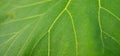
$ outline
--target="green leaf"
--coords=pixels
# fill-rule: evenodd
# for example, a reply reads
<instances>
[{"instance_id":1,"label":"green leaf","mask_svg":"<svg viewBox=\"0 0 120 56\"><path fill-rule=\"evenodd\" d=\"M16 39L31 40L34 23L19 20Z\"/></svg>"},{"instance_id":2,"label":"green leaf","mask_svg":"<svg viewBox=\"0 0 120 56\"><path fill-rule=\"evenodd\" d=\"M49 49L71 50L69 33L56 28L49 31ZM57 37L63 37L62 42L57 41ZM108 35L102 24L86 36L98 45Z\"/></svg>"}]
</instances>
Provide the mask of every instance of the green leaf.
<instances>
[{"instance_id":1,"label":"green leaf","mask_svg":"<svg viewBox=\"0 0 120 56\"><path fill-rule=\"evenodd\" d=\"M0 0L0 56L120 56L120 29L120 4L120 0Z\"/></svg>"}]
</instances>

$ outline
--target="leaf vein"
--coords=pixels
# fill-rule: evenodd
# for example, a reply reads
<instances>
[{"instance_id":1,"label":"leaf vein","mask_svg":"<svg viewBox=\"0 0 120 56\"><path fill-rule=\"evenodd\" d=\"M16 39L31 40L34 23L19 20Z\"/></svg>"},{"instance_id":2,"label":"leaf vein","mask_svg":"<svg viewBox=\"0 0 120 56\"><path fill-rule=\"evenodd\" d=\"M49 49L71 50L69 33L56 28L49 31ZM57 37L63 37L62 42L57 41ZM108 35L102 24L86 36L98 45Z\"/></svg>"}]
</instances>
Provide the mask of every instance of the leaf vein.
<instances>
[{"instance_id":1,"label":"leaf vein","mask_svg":"<svg viewBox=\"0 0 120 56\"><path fill-rule=\"evenodd\" d=\"M16 10L17 9L29 7L37 5L46 3L47 2L51 1L52 0L44 0L46 1L42 1L30 4L25 5L17 6L14 8L10 10L10 12Z\"/></svg>"},{"instance_id":2,"label":"leaf vein","mask_svg":"<svg viewBox=\"0 0 120 56\"><path fill-rule=\"evenodd\" d=\"M29 25L25 25L27 26L25 27L16 34L12 36L14 37L12 38L11 38L12 40L15 36L16 38L15 37L15 41L14 39L11 44L10 43L10 47L9 45L8 48L3 56L7 56L7 54L10 49L15 42L17 38L18 36L17 35L19 34L30 26L30 24L27 24ZM8 42L8 41L7 40L7 42ZM17 37L16 37L16 36L17 36Z\"/></svg>"},{"instance_id":3,"label":"leaf vein","mask_svg":"<svg viewBox=\"0 0 120 56\"><path fill-rule=\"evenodd\" d=\"M35 25L35 26L31 31L25 42L20 49L20 50L17 55L18 56L20 56L21 52L25 49L25 46L29 40L29 39L34 31L35 31L38 26L39 22L39 19L36 24Z\"/></svg>"},{"instance_id":4,"label":"leaf vein","mask_svg":"<svg viewBox=\"0 0 120 56\"><path fill-rule=\"evenodd\" d=\"M0 24L1 25L9 24L15 22L26 20L34 19L36 17L42 16L46 13L44 13L36 15L23 18L19 19L13 20L6 22Z\"/></svg>"},{"instance_id":5,"label":"leaf vein","mask_svg":"<svg viewBox=\"0 0 120 56\"><path fill-rule=\"evenodd\" d=\"M72 0L68 0L68 2L65 7L59 14L55 19L48 30L48 56L52 55L50 53L51 49L50 51L51 46L50 48L51 43L50 39L51 39L50 33L51 35L51 30L60 17L66 10L69 5L71 1Z\"/></svg>"},{"instance_id":6,"label":"leaf vein","mask_svg":"<svg viewBox=\"0 0 120 56\"><path fill-rule=\"evenodd\" d=\"M98 22L100 30L100 35L103 48L102 52L103 52L104 55L104 46L103 33L101 21L101 0L98 0Z\"/></svg>"},{"instance_id":7,"label":"leaf vein","mask_svg":"<svg viewBox=\"0 0 120 56\"><path fill-rule=\"evenodd\" d=\"M103 7L100 8L102 9L109 13L113 16L119 21L120 21L120 17L119 17L109 10Z\"/></svg>"},{"instance_id":8,"label":"leaf vein","mask_svg":"<svg viewBox=\"0 0 120 56\"><path fill-rule=\"evenodd\" d=\"M66 9L66 10L69 15L71 20L74 33L75 41L76 46L75 44L76 47L76 56L78 56L78 40L77 33L75 25L74 20L72 15L68 9Z\"/></svg>"},{"instance_id":9,"label":"leaf vein","mask_svg":"<svg viewBox=\"0 0 120 56\"><path fill-rule=\"evenodd\" d=\"M111 37L112 41L113 40L118 44L119 44L120 47L120 44L118 40L114 37L112 36L108 33L104 31L103 32L104 34L110 37Z\"/></svg>"}]
</instances>

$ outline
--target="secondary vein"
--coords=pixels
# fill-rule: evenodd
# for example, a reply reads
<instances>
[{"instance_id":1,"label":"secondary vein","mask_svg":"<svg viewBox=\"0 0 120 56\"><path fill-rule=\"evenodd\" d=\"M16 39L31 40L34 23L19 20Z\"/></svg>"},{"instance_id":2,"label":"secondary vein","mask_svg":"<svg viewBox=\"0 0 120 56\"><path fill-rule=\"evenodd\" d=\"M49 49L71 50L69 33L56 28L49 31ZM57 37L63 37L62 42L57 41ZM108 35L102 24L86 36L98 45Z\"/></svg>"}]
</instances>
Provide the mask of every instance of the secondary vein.
<instances>
[{"instance_id":1,"label":"secondary vein","mask_svg":"<svg viewBox=\"0 0 120 56\"><path fill-rule=\"evenodd\" d=\"M103 7L100 8L102 9L109 13L113 16L119 21L120 21L120 17L119 17L109 10Z\"/></svg>"},{"instance_id":2,"label":"secondary vein","mask_svg":"<svg viewBox=\"0 0 120 56\"><path fill-rule=\"evenodd\" d=\"M52 55L50 53L50 49L51 47L50 48L51 43L50 39L51 39L50 33L51 35L51 30L60 17L66 10L69 5L71 1L72 0L68 0L68 2L65 7L59 14L55 19L48 30L48 56Z\"/></svg>"},{"instance_id":3,"label":"secondary vein","mask_svg":"<svg viewBox=\"0 0 120 56\"><path fill-rule=\"evenodd\" d=\"M30 26L30 24L26 25L26 27L23 28L20 32L18 32L17 34L13 36L13 38L16 37L15 40L12 41L12 43L10 44L10 46L8 46L8 48L3 56L7 56L7 54L12 46L12 47L18 37L20 36L17 36L19 34ZM17 37L16 36L17 36Z\"/></svg>"},{"instance_id":4,"label":"secondary vein","mask_svg":"<svg viewBox=\"0 0 120 56\"><path fill-rule=\"evenodd\" d=\"M75 38L76 50L76 56L78 56L78 39L76 30L74 20L72 15L68 9L66 9L66 10L69 15L71 19L73 29Z\"/></svg>"},{"instance_id":5,"label":"secondary vein","mask_svg":"<svg viewBox=\"0 0 120 56\"><path fill-rule=\"evenodd\" d=\"M101 0L98 0L98 20L100 31L100 35L102 43L103 48L102 52L104 53L104 44L103 37L103 33L101 21L101 16L100 18L101 14Z\"/></svg>"},{"instance_id":6,"label":"secondary vein","mask_svg":"<svg viewBox=\"0 0 120 56\"><path fill-rule=\"evenodd\" d=\"M9 11L11 12L17 9L29 7L37 5L46 3L47 2L52 1L50 0L44 0L46 1L42 1L30 4L25 5L17 6L14 8Z\"/></svg>"},{"instance_id":7,"label":"secondary vein","mask_svg":"<svg viewBox=\"0 0 120 56\"><path fill-rule=\"evenodd\" d=\"M111 37L112 41L113 39L120 47L120 44L118 40L114 37L112 36L108 33L104 31L102 32L109 37Z\"/></svg>"}]
</instances>

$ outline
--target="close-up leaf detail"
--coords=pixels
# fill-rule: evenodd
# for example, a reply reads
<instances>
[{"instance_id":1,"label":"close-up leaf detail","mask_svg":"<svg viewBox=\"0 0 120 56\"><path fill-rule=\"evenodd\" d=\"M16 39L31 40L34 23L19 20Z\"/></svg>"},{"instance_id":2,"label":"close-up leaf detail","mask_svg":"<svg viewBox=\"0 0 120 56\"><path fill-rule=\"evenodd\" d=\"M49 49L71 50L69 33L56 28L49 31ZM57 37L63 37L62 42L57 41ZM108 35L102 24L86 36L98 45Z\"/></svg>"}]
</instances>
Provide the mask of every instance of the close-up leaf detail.
<instances>
[{"instance_id":1,"label":"close-up leaf detail","mask_svg":"<svg viewBox=\"0 0 120 56\"><path fill-rule=\"evenodd\" d=\"M120 0L0 0L0 56L120 56Z\"/></svg>"}]
</instances>

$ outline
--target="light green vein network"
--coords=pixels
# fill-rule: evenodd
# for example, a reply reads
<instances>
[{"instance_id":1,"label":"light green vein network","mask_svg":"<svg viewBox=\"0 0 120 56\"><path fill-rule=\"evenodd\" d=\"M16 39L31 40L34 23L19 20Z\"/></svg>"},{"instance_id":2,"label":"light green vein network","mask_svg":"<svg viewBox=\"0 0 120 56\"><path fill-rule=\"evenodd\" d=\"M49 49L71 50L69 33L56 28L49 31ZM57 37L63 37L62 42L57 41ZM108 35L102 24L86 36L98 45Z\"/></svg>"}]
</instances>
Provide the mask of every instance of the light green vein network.
<instances>
[{"instance_id":1,"label":"light green vein network","mask_svg":"<svg viewBox=\"0 0 120 56\"><path fill-rule=\"evenodd\" d=\"M79 45L78 38L82 38L77 36L79 35L77 35L78 33L76 29L77 29L76 24L75 26L75 21L73 17L74 17L72 13L70 12L72 11L67 8L72 6L70 6L73 0L67 0L67 2L65 6L60 12L57 16L57 18L56 16L54 21L53 19L53 22L49 25L50 27L49 26L46 32L44 32L44 33L42 37L42 38L41 38L37 41L36 42L33 46L31 51L30 52L29 56L32 56L33 51L37 45L38 43L39 45L39 41L47 34L48 38L47 45L49 46L47 46L48 48L47 49L48 53L47 51L47 56L52 56L51 53L51 37L52 39L51 34L52 34L51 31L55 25L56 23L64 13L64 11L65 13L66 11L69 16L72 24L70 25L72 25L72 29L74 34L75 48L75 56L79 56L79 48L83 48L80 46ZM102 6L102 4L101 0L97 0L98 4L96 5L98 5L97 16L97 20L99 21L97 21L99 28L98 26L100 33L100 37L102 49L102 54L105 54L106 53L105 46L106 43L104 39L104 35L105 35L112 39L116 43L120 46L120 42L119 39L116 38L116 36L112 36L112 34L111 34L102 28L104 28L104 26L102 24L101 10L103 10L114 17L116 18L113 18L119 21L120 21L120 17L116 14L110 10L108 9L110 8L104 8L106 7ZM45 12L43 13L38 14L22 18L16 19L13 20L13 19L9 21L2 22L0 25L0 26L4 26L9 24L12 23L26 20L30 20L33 19L37 21L34 21L35 25L34 29L33 27L32 29L28 36L26 38L25 43L23 43L22 47L20 49L17 54L17 56L21 56L21 55L26 47L27 46L27 42L29 42L30 38L34 32L37 27L39 26L40 18L36 18L39 17L41 17L47 15L48 12L53 10L51 9L56 6L58 3L55 4ZM7 40L0 44L0 47L6 44L11 41L12 41L10 45L10 47L9 45L3 56L7 56L12 46L15 42L16 40L24 30L28 29L32 24L33 26L33 21L32 23L25 25L26 26L16 32L7 33L2 35L0 35L0 36L13 35L7 39ZM44 1L36 2L31 4L21 5L15 7L11 9L10 10L8 13L8 14L11 13L16 10L19 9L25 8L38 5L41 5L48 2L53 1L51 0L42 0Z\"/></svg>"}]
</instances>

